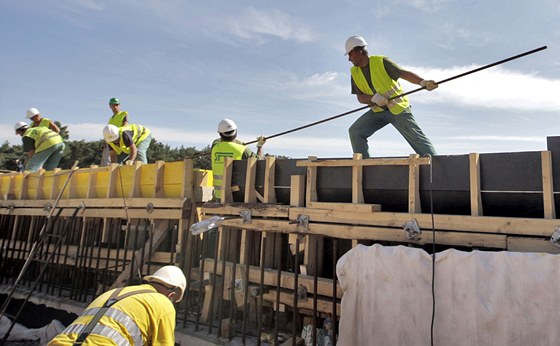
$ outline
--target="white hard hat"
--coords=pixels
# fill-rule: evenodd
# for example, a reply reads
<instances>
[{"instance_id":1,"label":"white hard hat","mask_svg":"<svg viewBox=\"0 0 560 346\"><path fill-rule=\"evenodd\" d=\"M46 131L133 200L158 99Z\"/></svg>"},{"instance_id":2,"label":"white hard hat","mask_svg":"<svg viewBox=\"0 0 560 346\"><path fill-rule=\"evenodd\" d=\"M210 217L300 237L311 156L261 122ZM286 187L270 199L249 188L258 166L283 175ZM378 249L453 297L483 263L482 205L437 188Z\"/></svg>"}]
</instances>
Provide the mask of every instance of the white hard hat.
<instances>
[{"instance_id":1,"label":"white hard hat","mask_svg":"<svg viewBox=\"0 0 560 346\"><path fill-rule=\"evenodd\" d=\"M38 114L40 114L39 110L36 108L29 108L26 113L26 117L29 119L33 117Z\"/></svg>"},{"instance_id":2,"label":"white hard hat","mask_svg":"<svg viewBox=\"0 0 560 346\"><path fill-rule=\"evenodd\" d=\"M362 47L367 46L367 42L365 40L362 36L351 36L346 40L345 45L345 49L346 53L345 55L349 54L350 51L356 47Z\"/></svg>"},{"instance_id":3,"label":"white hard hat","mask_svg":"<svg viewBox=\"0 0 560 346\"><path fill-rule=\"evenodd\" d=\"M179 302L182 298L184 294L186 287L186 279L182 270L174 265L168 265L159 269L151 275L145 276L143 279L148 282L157 282L162 284L166 286L169 286L180 289L180 296L174 302Z\"/></svg>"},{"instance_id":4,"label":"white hard hat","mask_svg":"<svg viewBox=\"0 0 560 346\"><path fill-rule=\"evenodd\" d=\"M104 127L103 132L103 136L106 142L110 143L118 139L119 137L119 129L116 125L109 124Z\"/></svg>"},{"instance_id":5,"label":"white hard hat","mask_svg":"<svg viewBox=\"0 0 560 346\"><path fill-rule=\"evenodd\" d=\"M15 124L14 128L17 134L17 130L24 128L26 128L30 126L25 122L20 121Z\"/></svg>"},{"instance_id":6,"label":"white hard hat","mask_svg":"<svg viewBox=\"0 0 560 346\"><path fill-rule=\"evenodd\" d=\"M237 130L237 127L234 121L229 119L222 119L218 125L218 133L223 134L224 134ZM234 134L235 132L231 133Z\"/></svg>"}]
</instances>

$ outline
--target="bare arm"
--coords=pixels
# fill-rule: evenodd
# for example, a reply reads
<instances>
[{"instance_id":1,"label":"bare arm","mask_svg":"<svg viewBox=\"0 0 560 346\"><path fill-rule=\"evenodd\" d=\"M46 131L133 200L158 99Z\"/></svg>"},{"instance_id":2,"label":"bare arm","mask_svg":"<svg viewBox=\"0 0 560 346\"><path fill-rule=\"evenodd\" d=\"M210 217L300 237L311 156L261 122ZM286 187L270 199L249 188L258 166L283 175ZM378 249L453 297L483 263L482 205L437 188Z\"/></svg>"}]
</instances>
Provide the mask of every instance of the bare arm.
<instances>
[{"instance_id":1,"label":"bare arm","mask_svg":"<svg viewBox=\"0 0 560 346\"><path fill-rule=\"evenodd\" d=\"M132 144L130 147L130 154L128 160L133 161L134 161L137 155L137 148L135 144Z\"/></svg>"},{"instance_id":2,"label":"bare arm","mask_svg":"<svg viewBox=\"0 0 560 346\"><path fill-rule=\"evenodd\" d=\"M410 71L406 70L401 70L401 74L400 78L404 79L410 83L420 85L420 84L423 79L416 74Z\"/></svg>"},{"instance_id":3,"label":"bare arm","mask_svg":"<svg viewBox=\"0 0 560 346\"><path fill-rule=\"evenodd\" d=\"M49 128L53 131L57 133L60 133L60 129L54 122L50 121L49 124Z\"/></svg>"}]
</instances>

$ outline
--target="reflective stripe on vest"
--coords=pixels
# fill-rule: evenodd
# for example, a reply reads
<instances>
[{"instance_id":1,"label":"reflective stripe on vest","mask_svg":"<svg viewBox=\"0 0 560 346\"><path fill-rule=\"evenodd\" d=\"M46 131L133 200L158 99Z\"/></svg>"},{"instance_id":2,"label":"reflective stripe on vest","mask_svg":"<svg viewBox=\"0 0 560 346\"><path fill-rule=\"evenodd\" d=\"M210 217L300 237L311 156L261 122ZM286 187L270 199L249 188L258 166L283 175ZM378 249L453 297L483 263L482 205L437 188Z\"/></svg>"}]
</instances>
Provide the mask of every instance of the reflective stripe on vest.
<instances>
[{"instance_id":1,"label":"reflective stripe on vest","mask_svg":"<svg viewBox=\"0 0 560 346\"><path fill-rule=\"evenodd\" d=\"M211 154L212 160L213 183L215 191L215 198L221 198L222 183L223 179L224 167L224 158L229 157L235 160L241 160L246 147L241 142L237 141L230 142L224 141L219 140L212 148Z\"/></svg>"},{"instance_id":2,"label":"reflective stripe on vest","mask_svg":"<svg viewBox=\"0 0 560 346\"><path fill-rule=\"evenodd\" d=\"M124 126L123 121L124 123L124 118L128 116L128 114L126 111L122 111L115 114L109 119L108 125L109 124L110 124L120 127Z\"/></svg>"},{"instance_id":3,"label":"reflective stripe on vest","mask_svg":"<svg viewBox=\"0 0 560 346\"><path fill-rule=\"evenodd\" d=\"M398 82L393 80L386 72L383 61L384 56L369 56L369 64L371 81L376 92L388 98L394 97L403 93L403 89ZM357 66L353 66L351 69L351 75L357 87L366 95L373 95L373 91L367 82L365 77L361 68ZM410 105L407 96L401 96L389 101L388 107L392 114L399 114ZM373 106L373 112L380 112L384 110L377 106Z\"/></svg>"},{"instance_id":4,"label":"reflective stripe on vest","mask_svg":"<svg viewBox=\"0 0 560 346\"><path fill-rule=\"evenodd\" d=\"M35 141L34 142L35 153L43 151L63 141L60 135L46 127L36 127L27 129L23 136L31 138Z\"/></svg>"},{"instance_id":5,"label":"reflective stripe on vest","mask_svg":"<svg viewBox=\"0 0 560 346\"><path fill-rule=\"evenodd\" d=\"M133 135L132 139L134 144L137 145L145 139L151 132L149 129L141 125L134 124L126 125L119 128L119 147L112 142L108 144L112 147L116 154L122 154L120 153L130 154L130 147L127 147L124 143L122 133L125 131L132 131Z\"/></svg>"},{"instance_id":6,"label":"reflective stripe on vest","mask_svg":"<svg viewBox=\"0 0 560 346\"><path fill-rule=\"evenodd\" d=\"M112 328L99 324L97 324L89 335L93 334L105 337L113 341L116 345L121 346L127 346L131 345L126 337L125 337L117 331ZM72 324L65 329L61 334L68 334L75 333L79 335L85 329L86 325L82 324ZM142 341L140 343L134 345L142 345Z\"/></svg>"}]
</instances>

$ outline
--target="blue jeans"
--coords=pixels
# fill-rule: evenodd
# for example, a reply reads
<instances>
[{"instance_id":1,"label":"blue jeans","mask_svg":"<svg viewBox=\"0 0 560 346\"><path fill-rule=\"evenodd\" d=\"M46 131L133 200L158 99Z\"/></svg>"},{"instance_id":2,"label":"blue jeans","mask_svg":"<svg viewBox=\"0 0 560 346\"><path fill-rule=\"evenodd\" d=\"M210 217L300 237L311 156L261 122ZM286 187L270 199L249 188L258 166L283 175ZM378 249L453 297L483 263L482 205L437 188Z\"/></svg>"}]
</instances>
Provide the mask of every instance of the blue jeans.
<instances>
[{"instance_id":1,"label":"blue jeans","mask_svg":"<svg viewBox=\"0 0 560 346\"><path fill-rule=\"evenodd\" d=\"M146 138L139 143L137 145L137 155L135 161L139 161L145 164L147 164L147 151L153 138L151 132ZM117 154L117 159L118 163L122 163L128 160L129 154L122 153L118 155Z\"/></svg>"},{"instance_id":2,"label":"blue jeans","mask_svg":"<svg viewBox=\"0 0 560 346\"><path fill-rule=\"evenodd\" d=\"M62 142L55 145L40 152L34 154L29 161L25 164L25 170L32 172L38 171L41 167L48 171L55 169L58 165L63 155L63 152L65 148L65 144Z\"/></svg>"},{"instance_id":3,"label":"blue jeans","mask_svg":"<svg viewBox=\"0 0 560 346\"><path fill-rule=\"evenodd\" d=\"M377 131L391 123L402 135L416 153L422 156L428 154L435 156L436 152L431 142L415 121L409 107L399 114L394 116L389 110L377 113L370 110L365 113L352 124L348 131L354 153L361 153L363 158L369 158L368 145L368 137L372 136Z\"/></svg>"}]
</instances>

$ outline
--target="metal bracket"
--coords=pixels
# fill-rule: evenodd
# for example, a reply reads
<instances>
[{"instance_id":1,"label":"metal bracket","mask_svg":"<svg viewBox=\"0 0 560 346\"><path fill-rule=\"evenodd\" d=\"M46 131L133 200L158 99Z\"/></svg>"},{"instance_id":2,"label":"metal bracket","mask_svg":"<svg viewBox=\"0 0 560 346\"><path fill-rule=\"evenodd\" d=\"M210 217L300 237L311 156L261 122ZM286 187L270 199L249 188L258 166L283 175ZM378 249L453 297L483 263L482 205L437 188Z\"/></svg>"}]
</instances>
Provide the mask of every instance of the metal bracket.
<instances>
[{"instance_id":1,"label":"metal bracket","mask_svg":"<svg viewBox=\"0 0 560 346\"><path fill-rule=\"evenodd\" d=\"M14 210L14 204L12 203L7 207L8 211L8 214L12 214Z\"/></svg>"},{"instance_id":2,"label":"metal bracket","mask_svg":"<svg viewBox=\"0 0 560 346\"><path fill-rule=\"evenodd\" d=\"M43 206L43 211L48 212L52 209L52 205L49 203L45 203Z\"/></svg>"},{"instance_id":3,"label":"metal bracket","mask_svg":"<svg viewBox=\"0 0 560 346\"><path fill-rule=\"evenodd\" d=\"M407 234L407 239L412 240L417 239L420 235L422 232L416 220L417 219L412 219L403 225L404 230Z\"/></svg>"},{"instance_id":4,"label":"metal bracket","mask_svg":"<svg viewBox=\"0 0 560 346\"><path fill-rule=\"evenodd\" d=\"M297 294L297 301L299 301L306 302L308 298L307 297L307 287L303 285L300 284L298 287Z\"/></svg>"},{"instance_id":5,"label":"metal bracket","mask_svg":"<svg viewBox=\"0 0 560 346\"><path fill-rule=\"evenodd\" d=\"M300 232L306 232L308 231L309 223L309 216L307 215L299 214L296 220L297 222L297 230Z\"/></svg>"},{"instance_id":6,"label":"metal bracket","mask_svg":"<svg viewBox=\"0 0 560 346\"><path fill-rule=\"evenodd\" d=\"M550 239L550 243L555 246L558 247L560 247L560 226L556 226L558 227L555 227L555 230L552 235Z\"/></svg>"},{"instance_id":7,"label":"metal bracket","mask_svg":"<svg viewBox=\"0 0 560 346\"><path fill-rule=\"evenodd\" d=\"M154 206L152 202L149 202L146 206L145 208L148 214L151 214L154 210Z\"/></svg>"},{"instance_id":8,"label":"metal bracket","mask_svg":"<svg viewBox=\"0 0 560 346\"><path fill-rule=\"evenodd\" d=\"M249 209L245 210L241 210L240 213L240 217L242 218L243 222L243 224L251 224L252 218L252 214L251 210L247 210Z\"/></svg>"}]
</instances>

